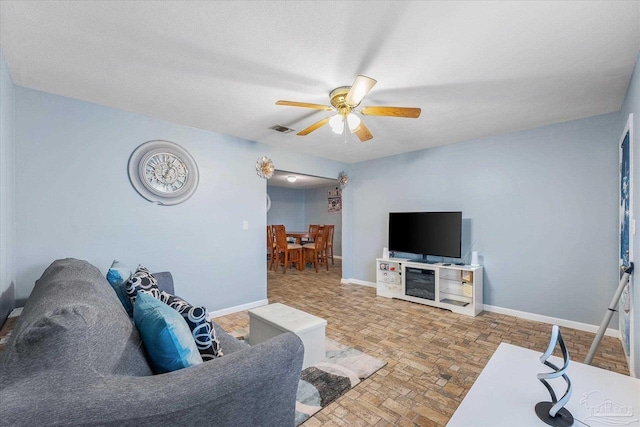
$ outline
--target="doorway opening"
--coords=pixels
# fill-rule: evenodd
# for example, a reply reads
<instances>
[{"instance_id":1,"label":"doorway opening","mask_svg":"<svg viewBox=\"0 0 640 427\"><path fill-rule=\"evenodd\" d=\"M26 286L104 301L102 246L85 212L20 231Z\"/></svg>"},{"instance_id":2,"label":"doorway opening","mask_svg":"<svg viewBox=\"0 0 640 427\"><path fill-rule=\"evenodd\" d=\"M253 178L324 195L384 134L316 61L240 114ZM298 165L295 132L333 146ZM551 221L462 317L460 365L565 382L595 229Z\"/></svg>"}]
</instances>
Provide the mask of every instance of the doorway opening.
<instances>
[{"instance_id":1,"label":"doorway opening","mask_svg":"<svg viewBox=\"0 0 640 427\"><path fill-rule=\"evenodd\" d=\"M334 225L333 246L333 252L334 258L342 259L342 195L337 178L329 178L282 170L276 170L271 178L267 182L267 225L283 224L288 232L308 232L310 224L329 225Z\"/></svg>"}]
</instances>

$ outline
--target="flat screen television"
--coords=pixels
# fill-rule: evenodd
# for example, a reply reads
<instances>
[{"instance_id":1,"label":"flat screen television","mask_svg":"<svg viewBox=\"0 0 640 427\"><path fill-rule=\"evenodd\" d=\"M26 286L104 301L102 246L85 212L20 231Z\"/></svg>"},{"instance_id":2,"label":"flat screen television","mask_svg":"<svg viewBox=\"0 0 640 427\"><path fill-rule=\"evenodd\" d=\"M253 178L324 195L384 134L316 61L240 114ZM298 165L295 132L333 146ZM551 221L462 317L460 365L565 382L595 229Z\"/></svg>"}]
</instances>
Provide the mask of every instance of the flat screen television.
<instances>
[{"instance_id":1,"label":"flat screen television","mask_svg":"<svg viewBox=\"0 0 640 427\"><path fill-rule=\"evenodd\" d=\"M389 242L388 246L390 251L399 252L455 258L461 258L462 212L390 212L389 217Z\"/></svg>"}]
</instances>

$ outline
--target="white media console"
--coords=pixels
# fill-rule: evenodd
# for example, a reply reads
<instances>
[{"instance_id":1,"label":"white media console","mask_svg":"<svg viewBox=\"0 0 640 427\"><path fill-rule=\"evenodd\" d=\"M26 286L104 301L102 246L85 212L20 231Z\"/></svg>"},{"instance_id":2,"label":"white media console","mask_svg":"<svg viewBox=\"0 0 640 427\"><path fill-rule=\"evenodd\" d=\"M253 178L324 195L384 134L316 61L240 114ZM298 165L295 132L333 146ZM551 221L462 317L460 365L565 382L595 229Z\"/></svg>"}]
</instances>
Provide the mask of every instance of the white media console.
<instances>
[{"instance_id":1,"label":"white media console","mask_svg":"<svg viewBox=\"0 0 640 427\"><path fill-rule=\"evenodd\" d=\"M471 316L475 316L483 311L483 268L479 266L457 265L445 265L441 263L431 264L419 262L412 262L407 259L395 258L386 259L378 258L376 262L376 273L377 295L390 298L395 298L451 310L453 312Z\"/></svg>"}]
</instances>

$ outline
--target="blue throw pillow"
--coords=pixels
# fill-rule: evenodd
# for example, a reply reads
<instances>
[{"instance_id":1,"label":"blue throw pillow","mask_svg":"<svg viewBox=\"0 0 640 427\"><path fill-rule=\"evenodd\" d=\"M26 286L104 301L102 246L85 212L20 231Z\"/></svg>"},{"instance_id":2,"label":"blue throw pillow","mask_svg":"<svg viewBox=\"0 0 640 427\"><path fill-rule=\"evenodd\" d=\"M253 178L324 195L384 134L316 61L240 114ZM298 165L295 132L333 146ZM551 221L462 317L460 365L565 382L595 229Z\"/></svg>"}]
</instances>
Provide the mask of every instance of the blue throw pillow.
<instances>
[{"instance_id":1,"label":"blue throw pillow","mask_svg":"<svg viewBox=\"0 0 640 427\"><path fill-rule=\"evenodd\" d=\"M166 373L202 363L203 361L196 346L189 328L182 316L176 311L144 291L139 291L134 304L134 321L141 337L155 373Z\"/></svg>"},{"instance_id":2,"label":"blue throw pillow","mask_svg":"<svg viewBox=\"0 0 640 427\"><path fill-rule=\"evenodd\" d=\"M208 319L208 313L205 307L194 306L179 297L157 289L150 289L149 294L150 294L178 312L183 317L191 331L194 340L203 360L206 361L223 356L221 346L212 323Z\"/></svg>"},{"instance_id":3,"label":"blue throw pillow","mask_svg":"<svg viewBox=\"0 0 640 427\"><path fill-rule=\"evenodd\" d=\"M126 311L131 318L133 315L133 307L127 294L125 286L127 281L131 278L132 272L129 268L122 263L116 260L115 259L107 273L106 278L113 288Z\"/></svg>"}]
</instances>

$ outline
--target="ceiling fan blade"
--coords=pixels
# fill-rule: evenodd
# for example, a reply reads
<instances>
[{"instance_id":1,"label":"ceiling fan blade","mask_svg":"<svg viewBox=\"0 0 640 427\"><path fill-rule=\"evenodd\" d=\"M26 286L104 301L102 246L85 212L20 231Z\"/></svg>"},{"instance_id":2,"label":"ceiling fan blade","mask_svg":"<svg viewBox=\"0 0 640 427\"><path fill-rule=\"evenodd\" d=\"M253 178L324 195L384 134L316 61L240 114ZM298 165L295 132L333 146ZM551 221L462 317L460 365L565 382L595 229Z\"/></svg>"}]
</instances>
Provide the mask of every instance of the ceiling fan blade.
<instances>
[{"instance_id":1,"label":"ceiling fan blade","mask_svg":"<svg viewBox=\"0 0 640 427\"><path fill-rule=\"evenodd\" d=\"M297 133L297 135L302 136L304 136L312 132L325 125L329 122L330 118L326 118L317 122Z\"/></svg>"},{"instance_id":2,"label":"ceiling fan blade","mask_svg":"<svg viewBox=\"0 0 640 427\"><path fill-rule=\"evenodd\" d=\"M332 107L324 105L308 103L298 102L292 101L280 100L276 102L276 105L288 106L308 108L323 110L328 110L326 111L332 110Z\"/></svg>"},{"instance_id":3,"label":"ceiling fan blade","mask_svg":"<svg viewBox=\"0 0 640 427\"><path fill-rule=\"evenodd\" d=\"M345 98L345 103L352 107L359 105L366 95L376 83L376 80L362 75L358 75Z\"/></svg>"},{"instance_id":4,"label":"ceiling fan blade","mask_svg":"<svg viewBox=\"0 0 640 427\"><path fill-rule=\"evenodd\" d=\"M398 107L376 106L370 106L368 107L364 107L361 111L362 115L383 116L387 116L409 118L418 118L421 113L421 108Z\"/></svg>"},{"instance_id":5,"label":"ceiling fan blade","mask_svg":"<svg viewBox=\"0 0 640 427\"><path fill-rule=\"evenodd\" d=\"M353 132L357 135L361 142L364 142L373 138L373 136L369 130L364 124L363 122L360 122L360 124L356 130Z\"/></svg>"}]
</instances>

